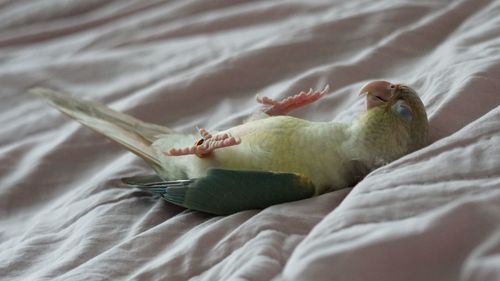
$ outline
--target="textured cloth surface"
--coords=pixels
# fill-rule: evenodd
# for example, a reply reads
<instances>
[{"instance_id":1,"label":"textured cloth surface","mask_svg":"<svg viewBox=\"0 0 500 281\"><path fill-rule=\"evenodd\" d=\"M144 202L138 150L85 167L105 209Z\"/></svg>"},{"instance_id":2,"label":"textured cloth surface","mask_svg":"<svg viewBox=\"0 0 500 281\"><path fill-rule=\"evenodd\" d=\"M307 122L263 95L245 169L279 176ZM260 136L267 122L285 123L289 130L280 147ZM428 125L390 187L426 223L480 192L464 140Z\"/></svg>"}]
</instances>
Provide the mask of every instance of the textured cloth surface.
<instances>
[{"instance_id":1,"label":"textured cloth surface","mask_svg":"<svg viewBox=\"0 0 500 281\"><path fill-rule=\"evenodd\" d=\"M455 1L250 1L58 0L36 1L21 0L0 2L0 279L7 280L448 280L500 280L500 16L500 1L471 0ZM124 188L119 182L120 177L151 173L140 159L66 117L26 93L33 85L50 87L98 101L143 120L167 126L185 132L195 132L196 126L219 130L240 123L259 108L254 99L255 93L278 99L305 90L330 85L330 94L320 101L293 114L310 120L349 122L364 110L364 100L356 94L364 83L377 79L406 83L418 91L427 109L431 128L429 146L374 171L354 187L305 200L219 217L183 210L137 189Z\"/></svg>"}]
</instances>

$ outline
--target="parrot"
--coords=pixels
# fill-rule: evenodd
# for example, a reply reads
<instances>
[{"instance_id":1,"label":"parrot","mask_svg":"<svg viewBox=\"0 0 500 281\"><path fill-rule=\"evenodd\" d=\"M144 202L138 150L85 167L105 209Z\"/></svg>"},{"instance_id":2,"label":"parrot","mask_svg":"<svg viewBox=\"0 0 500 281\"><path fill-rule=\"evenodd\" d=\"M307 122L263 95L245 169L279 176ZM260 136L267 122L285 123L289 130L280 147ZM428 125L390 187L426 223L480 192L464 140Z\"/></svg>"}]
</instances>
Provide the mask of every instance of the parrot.
<instances>
[{"instance_id":1,"label":"parrot","mask_svg":"<svg viewBox=\"0 0 500 281\"><path fill-rule=\"evenodd\" d=\"M428 132L428 121L424 105L415 90L406 85L377 80L368 83L361 88L359 95L366 97L366 110L350 123L310 121L288 115L292 111L317 101L327 93L328 85L320 91L310 89L280 100L257 95L256 100L261 106L260 111L241 124L225 130L210 132L203 128L198 128L198 135L177 132L167 127L145 122L96 102L77 97L47 88L34 88L29 92L47 101L52 106L89 128L107 137L143 159L156 174L123 178L124 184L146 190L171 203L188 209L216 215L228 215L245 210L266 208L272 205L309 198L328 192L353 186L373 170L425 146Z\"/></svg>"}]
</instances>

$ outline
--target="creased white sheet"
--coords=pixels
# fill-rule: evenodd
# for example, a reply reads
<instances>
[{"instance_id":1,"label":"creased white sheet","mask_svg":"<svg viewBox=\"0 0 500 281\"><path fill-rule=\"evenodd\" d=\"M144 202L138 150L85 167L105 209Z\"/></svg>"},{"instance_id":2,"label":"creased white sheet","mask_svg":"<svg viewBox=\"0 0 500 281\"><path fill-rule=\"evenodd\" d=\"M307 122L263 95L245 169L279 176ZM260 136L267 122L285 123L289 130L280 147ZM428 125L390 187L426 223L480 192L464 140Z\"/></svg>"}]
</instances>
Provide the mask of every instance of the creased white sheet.
<instances>
[{"instance_id":1,"label":"creased white sheet","mask_svg":"<svg viewBox=\"0 0 500 281\"><path fill-rule=\"evenodd\" d=\"M398 280L500 280L500 43L500 1L479 0L447 1L200 1L135 1L21 0L0 2L0 278L6 280ZM409 84L419 92L427 108L431 129L430 145L371 173L352 189L338 191L310 199L222 217L187 211L159 200L137 189L127 189L118 183L121 177L152 172L141 160L26 94L33 85L51 87L96 100L144 120L192 133L196 127L222 128L237 124L259 108L253 99L256 93L278 98L330 84L331 93L321 101L297 112L296 116L319 121L350 121L364 109L363 100L355 93L364 83L378 78Z\"/></svg>"}]
</instances>

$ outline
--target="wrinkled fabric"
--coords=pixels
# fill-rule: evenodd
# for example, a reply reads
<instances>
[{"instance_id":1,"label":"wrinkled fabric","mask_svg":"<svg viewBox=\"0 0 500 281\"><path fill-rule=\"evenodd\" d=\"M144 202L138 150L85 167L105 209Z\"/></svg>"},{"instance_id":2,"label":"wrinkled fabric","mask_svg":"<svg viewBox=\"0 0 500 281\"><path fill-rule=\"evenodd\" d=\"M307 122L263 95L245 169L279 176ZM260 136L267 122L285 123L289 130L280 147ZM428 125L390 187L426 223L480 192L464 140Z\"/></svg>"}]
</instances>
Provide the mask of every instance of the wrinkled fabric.
<instances>
[{"instance_id":1,"label":"wrinkled fabric","mask_svg":"<svg viewBox=\"0 0 500 281\"><path fill-rule=\"evenodd\" d=\"M258 1L50 0L46 1L3 1L0 6L0 278L6 280L405 280L500 280L500 91L500 1L475 0L449 1ZM185 132L195 132L196 126L219 130L240 123L259 109L255 94L280 99L306 89L330 86L330 93L320 101L293 114L309 120L349 122L365 109L364 100L356 94L363 84L379 78L415 87L427 108L430 125L430 145L374 171L354 187L305 200L278 205L261 210L251 210L224 217L183 210L137 189L122 186L119 178L152 172L141 159L78 124L26 93L30 87L45 86L101 102L140 119Z\"/></svg>"}]
</instances>

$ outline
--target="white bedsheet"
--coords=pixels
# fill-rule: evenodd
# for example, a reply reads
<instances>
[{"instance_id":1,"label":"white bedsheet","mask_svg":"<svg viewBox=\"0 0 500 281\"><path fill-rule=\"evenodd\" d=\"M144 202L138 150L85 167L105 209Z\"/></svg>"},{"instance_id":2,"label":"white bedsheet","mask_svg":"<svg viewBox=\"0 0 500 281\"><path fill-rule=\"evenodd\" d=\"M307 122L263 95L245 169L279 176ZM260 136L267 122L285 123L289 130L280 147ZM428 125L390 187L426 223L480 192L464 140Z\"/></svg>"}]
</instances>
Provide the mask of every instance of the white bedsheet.
<instances>
[{"instance_id":1,"label":"white bedsheet","mask_svg":"<svg viewBox=\"0 0 500 281\"><path fill-rule=\"evenodd\" d=\"M250 1L58 0L36 1L0 1L0 280L417 280L500 280L500 16L500 1L473 0L451 1ZM427 108L431 129L430 145L372 172L354 188L330 193L315 198L219 217L185 210L119 184L120 177L150 173L150 169L141 160L26 94L31 86L47 86L96 100L139 118L191 133L197 125L208 129L235 126L259 108L253 99L256 93L276 98L329 84L331 93L320 102L300 110L294 115L312 120L350 121L364 109L364 101L355 93L364 83L377 79L406 83L417 89Z\"/></svg>"}]
</instances>

